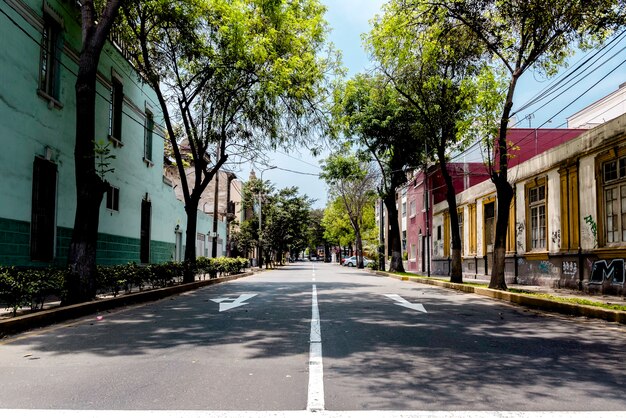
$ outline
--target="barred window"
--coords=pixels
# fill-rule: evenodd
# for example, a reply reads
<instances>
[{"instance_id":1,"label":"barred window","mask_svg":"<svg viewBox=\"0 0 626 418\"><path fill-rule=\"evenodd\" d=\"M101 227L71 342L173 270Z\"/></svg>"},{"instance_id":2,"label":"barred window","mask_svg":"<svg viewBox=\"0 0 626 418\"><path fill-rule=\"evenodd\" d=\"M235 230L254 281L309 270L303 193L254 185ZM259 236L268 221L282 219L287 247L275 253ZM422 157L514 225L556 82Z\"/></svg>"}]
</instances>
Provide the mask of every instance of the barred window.
<instances>
[{"instance_id":1,"label":"barred window","mask_svg":"<svg viewBox=\"0 0 626 418\"><path fill-rule=\"evenodd\" d=\"M546 201L545 184L529 189L529 197L528 201L530 209L530 222L531 226L530 230L531 236L531 249L536 250L546 249Z\"/></svg>"},{"instance_id":2,"label":"barred window","mask_svg":"<svg viewBox=\"0 0 626 418\"><path fill-rule=\"evenodd\" d=\"M604 219L605 237L607 243L613 243L626 242L626 157L624 157L604 163L603 168L604 192Z\"/></svg>"}]
</instances>

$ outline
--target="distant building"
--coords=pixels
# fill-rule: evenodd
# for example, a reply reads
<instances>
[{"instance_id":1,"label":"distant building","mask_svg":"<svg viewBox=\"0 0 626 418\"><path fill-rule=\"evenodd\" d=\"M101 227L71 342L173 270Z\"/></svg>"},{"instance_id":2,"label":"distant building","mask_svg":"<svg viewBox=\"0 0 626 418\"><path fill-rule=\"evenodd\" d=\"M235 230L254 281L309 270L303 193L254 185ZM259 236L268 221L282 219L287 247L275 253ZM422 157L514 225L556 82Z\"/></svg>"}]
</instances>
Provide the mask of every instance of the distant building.
<instances>
[{"instance_id":1,"label":"distant building","mask_svg":"<svg viewBox=\"0 0 626 418\"><path fill-rule=\"evenodd\" d=\"M622 83L617 90L574 114L567 119L568 128L578 128L589 129L607 122L626 113L626 83Z\"/></svg>"}]
</instances>

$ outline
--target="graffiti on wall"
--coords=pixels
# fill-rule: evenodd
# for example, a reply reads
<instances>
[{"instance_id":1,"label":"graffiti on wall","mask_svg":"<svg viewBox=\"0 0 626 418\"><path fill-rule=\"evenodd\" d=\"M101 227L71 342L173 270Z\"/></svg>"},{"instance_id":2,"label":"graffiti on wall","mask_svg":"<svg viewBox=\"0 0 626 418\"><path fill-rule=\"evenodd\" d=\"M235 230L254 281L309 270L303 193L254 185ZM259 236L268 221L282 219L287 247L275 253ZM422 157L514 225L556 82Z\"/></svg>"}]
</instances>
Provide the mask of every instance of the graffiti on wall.
<instances>
[{"instance_id":1,"label":"graffiti on wall","mask_svg":"<svg viewBox=\"0 0 626 418\"><path fill-rule=\"evenodd\" d=\"M591 215L589 215L584 218L585 223L587 224L588 228L586 231L590 236L593 240L595 249L597 246L597 225L594 219Z\"/></svg>"},{"instance_id":2,"label":"graffiti on wall","mask_svg":"<svg viewBox=\"0 0 626 418\"><path fill-rule=\"evenodd\" d=\"M525 247L524 243L525 239L524 240L525 224L522 222L517 222L516 227L516 239L517 249L519 252L523 252Z\"/></svg>"},{"instance_id":3,"label":"graffiti on wall","mask_svg":"<svg viewBox=\"0 0 626 418\"><path fill-rule=\"evenodd\" d=\"M562 264L562 269L563 275L573 277L577 274L578 270L577 269L577 262L565 261Z\"/></svg>"},{"instance_id":4,"label":"graffiti on wall","mask_svg":"<svg viewBox=\"0 0 626 418\"><path fill-rule=\"evenodd\" d=\"M607 280L614 284L624 284L625 278L624 259L614 259L612 260L599 260L594 262L592 267L591 274L589 281L591 283L601 283Z\"/></svg>"},{"instance_id":5,"label":"graffiti on wall","mask_svg":"<svg viewBox=\"0 0 626 418\"><path fill-rule=\"evenodd\" d=\"M558 274L558 269L554 264L549 261L541 261L538 266L538 270L543 274Z\"/></svg>"},{"instance_id":6,"label":"graffiti on wall","mask_svg":"<svg viewBox=\"0 0 626 418\"><path fill-rule=\"evenodd\" d=\"M553 232L552 233L552 243L556 245L559 249L561 246L561 230L557 230Z\"/></svg>"}]
</instances>

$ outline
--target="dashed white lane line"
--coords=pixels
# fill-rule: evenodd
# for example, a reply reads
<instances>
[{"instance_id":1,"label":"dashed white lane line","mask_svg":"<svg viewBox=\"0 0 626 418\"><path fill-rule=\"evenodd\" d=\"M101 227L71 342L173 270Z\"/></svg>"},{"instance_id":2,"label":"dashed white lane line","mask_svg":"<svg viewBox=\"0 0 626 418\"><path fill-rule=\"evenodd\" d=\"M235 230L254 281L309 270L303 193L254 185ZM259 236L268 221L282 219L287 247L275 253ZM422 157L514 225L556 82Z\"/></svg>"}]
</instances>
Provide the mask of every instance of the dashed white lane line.
<instances>
[{"instance_id":1,"label":"dashed white lane line","mask_svg":"<svg viewBox=\"0 0 626 418\"><path fill-rule=\"evenodd\" d=\"M310 336L309 378L307 408L308 411L324 411L324 406L323 364L322 359L322 344L320 320L317 297L316 285L312 285L312 312Z\"/></svg>"}]
</instances>

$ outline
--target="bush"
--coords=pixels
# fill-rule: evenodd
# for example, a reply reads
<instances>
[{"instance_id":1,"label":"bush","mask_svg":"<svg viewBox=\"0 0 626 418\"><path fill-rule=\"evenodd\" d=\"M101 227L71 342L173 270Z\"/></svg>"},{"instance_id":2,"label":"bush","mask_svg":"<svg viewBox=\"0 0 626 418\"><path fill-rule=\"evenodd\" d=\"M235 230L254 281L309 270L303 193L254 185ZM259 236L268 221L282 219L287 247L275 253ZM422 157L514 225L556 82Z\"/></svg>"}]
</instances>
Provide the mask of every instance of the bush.
<instances>
[{"instance_id":1,"label":"bush","mask_svg":"<svg viewBox=\"0 0 626 418\"><path fill-rule=\"evenodd\" d=\"M17 310L27 306L34 310L42 307L46 299L51 296L55 296L62 297L64 286L64 271L56 268L34 269L27 269L21 270L14 267L4 267L0 269L0 301L2 302L16 314Z\"/></svg>"},{"instance_id":2,"label":"bush","mask_svg":"<svg viewBox=\"0 0 626 418\"><path fill-rule=\"evenodd\" d=\"M42 308L47 298L51 296L56 296L62 299L65 291L65 279L69 271L68 269L50 268L39 269L35 268L21 269L14 267L0 267L0 302L13 310L14 316L19 308L28 307L35 309ZM173 285L184 272L186 264L178 262L170 262L142 266L133 262L123 265L97 266L96 275L96 288L98 294L110 293L116 296L121 292L129 293L136 288L141 290L148 285L153 288L159 288ZM218 274L227 275L239 273L248 267L248 260L243 258L230 258L222 257L214 259L199 257L195 264L195 272L199 274L208 274L210 278L215 278Z\"/></svg>"}]
</instances>

